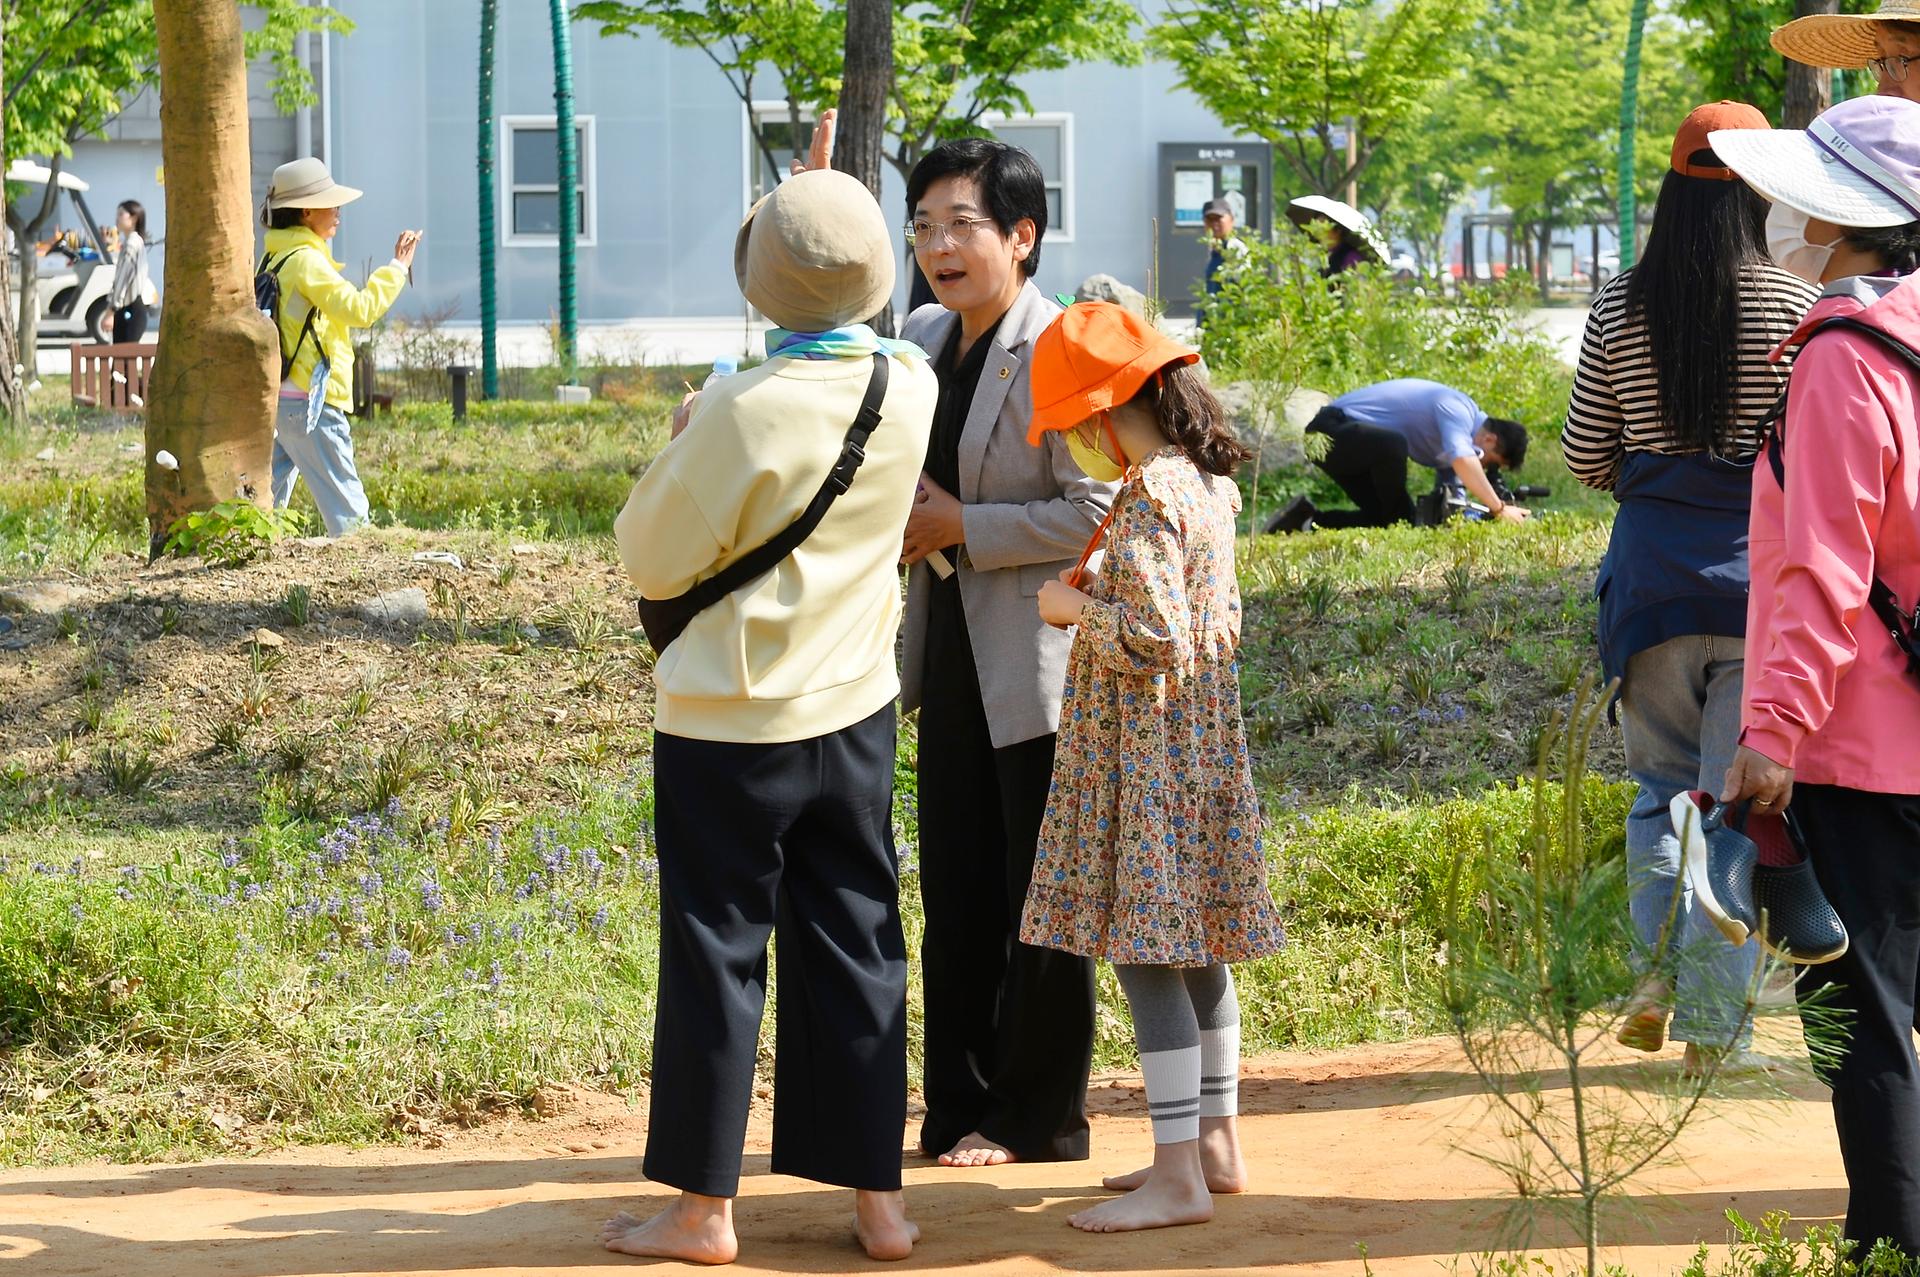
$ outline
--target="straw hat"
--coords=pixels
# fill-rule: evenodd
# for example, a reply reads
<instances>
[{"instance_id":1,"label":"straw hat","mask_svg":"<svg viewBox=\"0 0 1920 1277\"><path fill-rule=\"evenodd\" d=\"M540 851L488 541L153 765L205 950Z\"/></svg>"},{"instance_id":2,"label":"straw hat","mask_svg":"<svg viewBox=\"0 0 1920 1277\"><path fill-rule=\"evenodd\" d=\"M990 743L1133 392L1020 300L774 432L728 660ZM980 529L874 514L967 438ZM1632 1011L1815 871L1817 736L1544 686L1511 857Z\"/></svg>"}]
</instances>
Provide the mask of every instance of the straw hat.
<instances>
[{"instance_id":1,"label":"straw hat","mask_svg":"<svg viewBox=\"0 0 1920 1277\"><path fill-rule=\"evenodd\" d=\"M1816 67L1851 69L1861 68L1880 54L1871 23L1895 19L1920 22L1920 0L1881 0L1879 12L1869 15L1843 14L1818 14L1799 18L1775 30L1771 37L1772 47L1787 58Z\"/></svg>"},{"instance_id":2,"label":"straw hat","mask_svg":"<svg viewBox=\"0 0 1920 1277\"><path fill-rule=\"evenodd\" d=\"M776 325L794 332L815 333L867 320L887 306L893 292L895 269L891 238L884 215L865 185L845 172L814 169L788 178L749 211L736 237L734 264L740 289L749 302Z\"/></svg>"},{"instance_id":3,"label":"straw hat","mask_svg":"<svg viewBox=\"0 0 1920 1277\"><path fill-rule=\"evenodd\" d=\"M1029 375L1034 406L1027 440L1036 446L1047 432L1067 430L1134 398L1148 381L1168 366L1197 363L1201 355L1157 330L1143 318L1117 304L1105 301L1071 304L1033 343Z\"/></svg>"},{"instance_id":4,"label":"straw hat","mask_svg":"<svg viewBox=\"0 0 1920 1277\"><path fill-rule=\"evenodd\" d=\"M287 208L337 208L360 198L363 191L333 182L326 164L318 158L307 157L280 165L275 169L267 195L267 207L272 210Z\"/></svg>"},{"instance_id":5,"label":"straw hat","mask_svg":"<svg viewBox=\"0 0 1920 1277\"><path fill-rule=\"evenodd\" d=\"M1817 117L1805 131L1745 129L1715 131L1709 135L1713 151L1749 185L1767 198L1841 227L1866 228L1899 226L1920 220L1920 103L1881 94L1842 102Z\"/></svg>"}]
</instances>

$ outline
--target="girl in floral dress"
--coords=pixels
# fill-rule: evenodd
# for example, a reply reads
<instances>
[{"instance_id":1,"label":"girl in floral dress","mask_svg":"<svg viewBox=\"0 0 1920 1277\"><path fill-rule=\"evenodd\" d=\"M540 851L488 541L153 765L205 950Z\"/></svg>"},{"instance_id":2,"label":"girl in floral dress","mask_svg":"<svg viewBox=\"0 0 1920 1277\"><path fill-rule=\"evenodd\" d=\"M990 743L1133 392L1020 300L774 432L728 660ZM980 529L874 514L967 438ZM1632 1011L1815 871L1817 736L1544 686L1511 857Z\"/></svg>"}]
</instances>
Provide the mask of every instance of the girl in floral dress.
<instances>
[{"instance_id":1,"label":"girl in floral dress","mask_svg":"<svg viewBox=\"0 0 1920 1277\"><path fill-rule=\"evenodd\" d=\"M1127 1195L1071 1217L1078 1229L1107 1232L1204 1222L1212 1215L1211 1192L1241 1192L1245 1176L1237 1144L1238 1010L1228 964L1271 955L1283 942L1281 922L1267 885L1260 821L1240 710L1236 655L1242 618L1233 561L1238 494L1229 476L1249 454L1225 426L1224 414L1194 366L1198 357L1118 305L1074 304L1035 342L1031 377L1036 407L1029 439L1064 430L1074 459L1097 481L1126 481L1088 556L1106 538L1106 556L1097 578L1078 568L1043 586L1038 605L1046 622L1077 627L1069 662L1053 778L1020 940L1112 962L1133 1013L1156 1148L1152 1167L1105 1183Z\"/></svg>"}]
</instances>

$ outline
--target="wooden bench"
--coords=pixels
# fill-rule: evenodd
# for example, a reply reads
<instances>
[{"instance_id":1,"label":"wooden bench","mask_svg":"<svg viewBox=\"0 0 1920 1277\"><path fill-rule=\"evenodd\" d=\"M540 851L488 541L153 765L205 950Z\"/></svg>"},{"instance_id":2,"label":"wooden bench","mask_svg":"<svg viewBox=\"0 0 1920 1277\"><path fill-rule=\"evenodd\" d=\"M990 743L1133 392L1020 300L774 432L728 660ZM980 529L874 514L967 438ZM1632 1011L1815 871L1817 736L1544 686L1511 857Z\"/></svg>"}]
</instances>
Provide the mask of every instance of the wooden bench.
<instances>
[{"instance_id":1,"label":"wooden bench","mask_svg":"<svg viewBox=\"0 0 1920 1277\"><path fill-rule=\"evenodd\" d=\"M76 343L70 347L71 367L71 397L74 404L120 412L144 411L149 377L158 348L156 343L134 343L95 345Z\"/></svg>"}]
</instances>

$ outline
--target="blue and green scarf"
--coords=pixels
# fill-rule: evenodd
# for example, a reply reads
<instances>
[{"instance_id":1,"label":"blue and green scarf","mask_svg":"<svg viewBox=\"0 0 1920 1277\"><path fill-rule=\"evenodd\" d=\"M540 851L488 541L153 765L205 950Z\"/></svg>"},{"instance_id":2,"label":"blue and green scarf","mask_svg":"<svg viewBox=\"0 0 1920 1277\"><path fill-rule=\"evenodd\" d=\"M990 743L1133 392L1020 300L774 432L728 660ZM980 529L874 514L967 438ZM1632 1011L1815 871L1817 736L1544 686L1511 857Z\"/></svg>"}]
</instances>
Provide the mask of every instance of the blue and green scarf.
<instances>
[{"instance_id":1,"label":"blue and green scarf","mask_svg":"<svg viewBox=\"0 0 1920 1277\"><path fill-rule=\"evenodd\" d=\"M913 343L879 336L867 324L853 324L815 333L794 332L778 327L771 328L766 335L767 357L788 357L815 360L867 358L879 352L892 356L911 356L927 360L926 352Z\"/></svg>"}]
</instances>

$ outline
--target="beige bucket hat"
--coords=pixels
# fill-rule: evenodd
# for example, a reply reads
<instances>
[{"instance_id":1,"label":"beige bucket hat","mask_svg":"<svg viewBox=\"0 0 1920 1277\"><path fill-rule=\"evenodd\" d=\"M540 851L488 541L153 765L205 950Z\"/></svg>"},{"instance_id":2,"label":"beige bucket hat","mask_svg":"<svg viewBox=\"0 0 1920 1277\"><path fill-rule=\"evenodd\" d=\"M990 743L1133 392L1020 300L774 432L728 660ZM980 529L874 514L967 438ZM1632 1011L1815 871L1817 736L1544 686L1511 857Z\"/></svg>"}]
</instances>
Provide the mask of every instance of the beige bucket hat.
<instances>
[{"instance_id":1,"label":"beige bucket hat","mask_svg":"<svg viewBox=\"0 0 1920 1277\"><path fill-rule=\"evenodd\" d=\"M363 191L334 182L326 164L318 158L307 157L280 165L275 169L267 195L267 207L271 210L287 208L333 208L342 206L360 198Z\"/></svg>"},{"instance_id":2,"label":"beige bucket hat","mask_svg":"<svg viewBox=\"0 0 1920 1277\"><path fill-rule=\"evenodd\" d=\"M790 177L752 208L737 234L733 264L745 299L776 325L793 332L820 332L872 318L887 305L894 288L895 268L891 238L884 215L867 187L851 175L833 170L812 170Z\"/></svg>"},{"instance_id":3,"label":"beige bucket hat","mask_svg":"<svg viewBox=\"0 0 1920 1277\"><path fill-rule=\"evenodd\" d=\"M1789 59L1816 67L1848 69L1864 68L1869 60L1880 55L1872 24L1881 21L1920 21L1920 0L1882 0L1878 12L1873 14L1831 14L1806 16L1785 24L1772 33L1771 44L1774 49Z\"/></svg>"}]
</instances>

